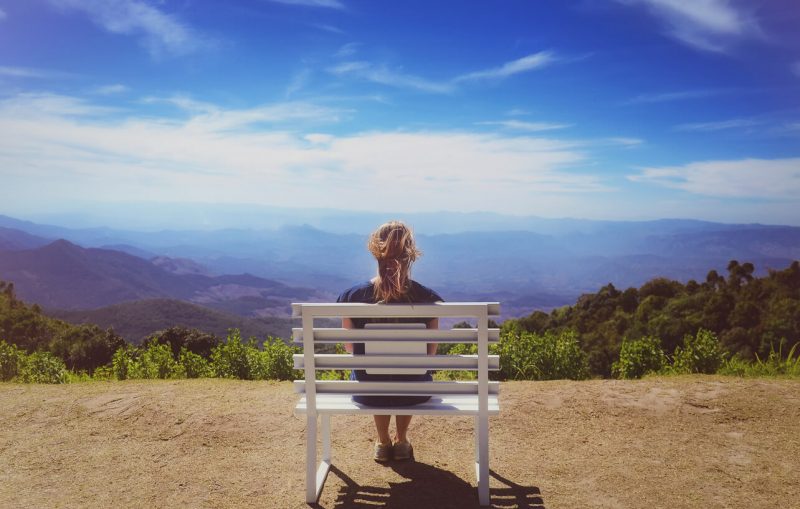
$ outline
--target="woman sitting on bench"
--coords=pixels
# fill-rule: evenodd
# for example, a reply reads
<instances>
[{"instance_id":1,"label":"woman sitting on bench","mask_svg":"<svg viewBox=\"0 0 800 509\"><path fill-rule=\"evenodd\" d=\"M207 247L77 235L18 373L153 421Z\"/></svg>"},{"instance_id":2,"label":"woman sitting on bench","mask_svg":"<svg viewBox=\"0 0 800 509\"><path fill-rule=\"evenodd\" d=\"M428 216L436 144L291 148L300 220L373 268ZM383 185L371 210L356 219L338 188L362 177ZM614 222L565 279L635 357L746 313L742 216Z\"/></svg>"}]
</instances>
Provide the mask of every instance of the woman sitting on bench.
<instances>
[{"instance_id":1,"label":"woman sitting on bench","mask_svg":"<svg viewBox=\"0 0 800 509\"><path fill-rule=\"evenodd\" d=\"M422 254L416 247L412 232L403 222L391 221L380 226L369 238L368 248L379 264L377 274L371 281L349 288L338 297L337 302L348 303L431 303L444 301L438 293L410 279L409 273L412 263ZM385 462L391 459L406 460L412 457L413 449L406 435L412 415L395 415L396 429L396 439L393 445L389 432L391 415L373 415L378 436L374 449L374 461ZM353 396L356 402L371 406L408 406L427 401L430 396ZM361 381L410 380L432 381L431 372L420 375L369 374L364 370L352 370L351 379ZM364 328L365 324L376 321L363 318L343 318L342 328ZM364 343L346 343L344 349L355 355L364 355ZM427 328L438 329L438 318L425 321ZM427 348L428 355L436 354L436 343L428 343ZM419 322L421 319L396 319L395 323L400 322Z\"/></svg>"}]
</instances>

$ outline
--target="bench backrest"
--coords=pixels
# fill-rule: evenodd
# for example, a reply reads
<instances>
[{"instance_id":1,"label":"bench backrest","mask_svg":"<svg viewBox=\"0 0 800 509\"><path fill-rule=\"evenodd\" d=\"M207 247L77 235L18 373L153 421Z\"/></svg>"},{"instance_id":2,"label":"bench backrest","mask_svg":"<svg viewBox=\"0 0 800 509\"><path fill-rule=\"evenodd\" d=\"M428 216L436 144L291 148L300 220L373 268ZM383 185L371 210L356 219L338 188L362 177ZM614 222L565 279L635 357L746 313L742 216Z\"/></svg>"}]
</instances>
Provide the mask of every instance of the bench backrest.
<instances>
[{"instance_id":1,"label":"bench backrest","mask_svg":"<svg viewBox=\"0 0 800 509\"><path fill-rule=\"evenodd\" d=\"M308 411L315 412L317 394L382 395L424 395L439 396L475 394L483 410L488 406L488 394L498 392L498 383L488 381L488 370L499 370L499 356L488 354L488 344L499 341L499 330L488 328L488 317L499 315L499 303L474 302L448 303L429 304L300 303L292 305L293 315L302 319L302 327L292 329L294 343L303 345L303 353L294 356L294 369L302 369L305 375L303 380L294 381L298 392L305 392ZM316 344L385 342L399 342L465 343L477 345L477 355L437 355L433 356L400 354L374 355L324 354L314 352ZM369 382L317 380L316 370L370 369L371 368L388 369L464 370L477 371L477 381L447 381L427 382L391 381ZM372 319L417 318L428 320L432 318L464 318L477 320L477 327L468 329L431 329L409 328L403 324L387 329L349 329L314 326L316 318L364 318Z\"/></svg>"}]
</instances>

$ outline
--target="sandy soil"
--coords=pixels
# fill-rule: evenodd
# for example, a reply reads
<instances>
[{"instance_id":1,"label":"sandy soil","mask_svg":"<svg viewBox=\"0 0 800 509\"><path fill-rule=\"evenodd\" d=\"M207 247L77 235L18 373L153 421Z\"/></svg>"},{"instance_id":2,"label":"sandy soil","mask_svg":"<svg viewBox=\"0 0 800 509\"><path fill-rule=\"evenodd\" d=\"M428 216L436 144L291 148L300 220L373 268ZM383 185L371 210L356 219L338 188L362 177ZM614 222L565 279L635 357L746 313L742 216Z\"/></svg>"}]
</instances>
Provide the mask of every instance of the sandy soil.
<instances>
[{"instance_id":1,"label":"sandy soil","mask_svg":"<svg viewBox=\"0 0 800 509\"><path fill-rule=\"evenodd\" d=\"M503 508L800 508L800 382L726 379L714 377L681 377L640 381L534 382L503 383L500 416L491 419L491 494L493 506ZM56 386L0 384L0 507L235 507L286 508L303 507L304 417L292 415L296 397L288 383L211 380L100 382ZM471 419L418 417L411 433L418 461L380 466L371 460L372 429L370 417L333 417L334 466L318 506L325 508L476 507Z\"/></svg>"}]
</instances>

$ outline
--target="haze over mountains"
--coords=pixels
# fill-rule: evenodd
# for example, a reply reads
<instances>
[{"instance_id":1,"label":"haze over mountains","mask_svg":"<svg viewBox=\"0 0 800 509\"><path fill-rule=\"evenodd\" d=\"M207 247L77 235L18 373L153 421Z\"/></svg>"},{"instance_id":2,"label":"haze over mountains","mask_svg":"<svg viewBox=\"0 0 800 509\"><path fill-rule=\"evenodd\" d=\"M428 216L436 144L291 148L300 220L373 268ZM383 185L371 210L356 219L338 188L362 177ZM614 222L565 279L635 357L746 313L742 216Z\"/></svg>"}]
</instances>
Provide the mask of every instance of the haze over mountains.
<instances>
[{"instance_id":1,"label":"haze over mountains","mask_svg":"<svg viewBox=\"0 0 800 509\"><path fill-rule=\"evenodd\" d=\"M287 316L290 301L333 299L342 290L372 276L375 264L365 247L367 232L387 218L372 214L307 212L316 224L284 224L272 229L218 229L141 231L106 228L73 228L37 224L0 215L0 279L14 281L19 297L47 308L81 310L153 298L177 299L246 317ZM800 255L800 227L726 224L687 220L623 222L443 213L439 222L433 214L408 215L424 254L413 269L414 278L438 290L446 300L502 300L505 316L518 316L571 303L581 294L594 291L610 282L620 288L639 285L659 275L680 280L704 279L709 269L723 271L730 259L753 262L760 274L771 268L784 268ZM335 232L318 228L324 224L336 225Z\"/></svg>"}]
</instances>

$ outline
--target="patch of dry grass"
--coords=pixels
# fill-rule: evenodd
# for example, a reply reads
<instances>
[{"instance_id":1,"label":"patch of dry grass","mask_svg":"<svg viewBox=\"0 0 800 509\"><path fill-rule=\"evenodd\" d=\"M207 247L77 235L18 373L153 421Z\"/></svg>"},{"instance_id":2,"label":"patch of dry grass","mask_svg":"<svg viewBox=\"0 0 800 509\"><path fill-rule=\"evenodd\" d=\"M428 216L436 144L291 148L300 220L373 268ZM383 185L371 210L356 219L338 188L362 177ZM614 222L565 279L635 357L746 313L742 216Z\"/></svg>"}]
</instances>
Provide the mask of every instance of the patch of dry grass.
<instances>
[{"instance_id":1,"label":"patch of dry grass","mask_svg":"<svg viewBox=\"0 0 800 509\"><path fill-rule=\"evenodd\" d=\"M501 415L491 420L492 503L497 507L571 508L576 507L666 508L695 507L800 507L796 485L800 464L800 385L797 381L737 379L694 376L633 381L539 382L508 382L501 387ZM289 383L206 380L94 382L56 386L0 383L0 507L303 507L305 418L292 413L296 398ZM472 458L472 421L465 418L417 418L411 428L418 462L380 466L371 461L372 426L369 417L333 417L334 470L328 480L320 502L321 507L476 507Z\"/></svg>"}]
</instances>

